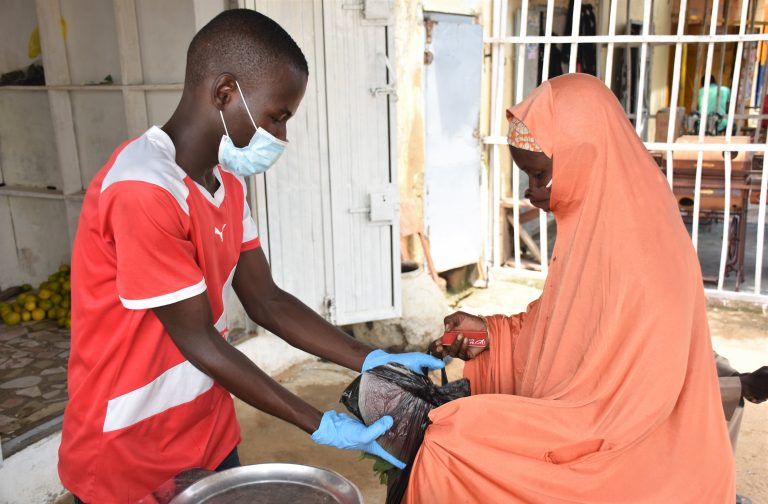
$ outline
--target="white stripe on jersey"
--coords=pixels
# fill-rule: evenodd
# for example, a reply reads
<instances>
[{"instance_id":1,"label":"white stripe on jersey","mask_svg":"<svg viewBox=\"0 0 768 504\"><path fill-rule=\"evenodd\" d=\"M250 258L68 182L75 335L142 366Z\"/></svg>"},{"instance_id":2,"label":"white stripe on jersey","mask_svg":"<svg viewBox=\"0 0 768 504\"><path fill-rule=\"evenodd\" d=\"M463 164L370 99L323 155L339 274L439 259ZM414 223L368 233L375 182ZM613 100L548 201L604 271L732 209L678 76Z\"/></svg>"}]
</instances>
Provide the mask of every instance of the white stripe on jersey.
<instances>
[{"instance_id":1,"label":"white stripe on jersey","mask_svg":"<svg viewBox=\"0 0 768 504\"><path fill-rule=\"evenodd\" d=\"M143 310L172 304L195 296L205 291L207 289L205 278L203 278L197 284L183 288L177 291L150 298L138 299L128 299L118 296L121 302L125 308L133 310Z\"/></svg>"},{"instance_id":2,"label":"white stripe on jersey","mask_svg":"<svg viewBox=\"0 0 768 504\"><path fill-rule=\"evenodd\" d=\"M213 385L213 380L207 375L193 366L188 360L167 370L156 379L144 386L118 397L109 400L103 427L103 432L110 432L128 427L171 408L192 401L209 390Z\"/></svg>"}]
</instances>

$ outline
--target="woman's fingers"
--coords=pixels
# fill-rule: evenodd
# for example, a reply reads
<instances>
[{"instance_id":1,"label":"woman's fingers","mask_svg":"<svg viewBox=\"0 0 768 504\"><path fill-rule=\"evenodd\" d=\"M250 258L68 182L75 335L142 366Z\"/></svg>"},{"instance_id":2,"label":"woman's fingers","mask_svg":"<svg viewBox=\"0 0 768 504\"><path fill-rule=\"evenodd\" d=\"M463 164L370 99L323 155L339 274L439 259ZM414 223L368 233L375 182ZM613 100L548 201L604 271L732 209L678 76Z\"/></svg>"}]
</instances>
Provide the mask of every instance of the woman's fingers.
<instances>
[{"instance_id":1,"label":"woman's fingers","mask_svg":"<svg viewBox=\"0 0 768 504\"><path fill-rule=\"evenodd\" d=\"M458 357L465 361L469 359L470 357L468 353L468 346L469 340L463 337L463 334L462 336L462 340L459 348L457 353Z\"/></svg>"},{"instance_id":2,"label":"woman's fingers","mask_svg":"<svg viewBox=\"0 0 768 504\"><path fill-rule=\"evenodd\" d=\"M445 355L444 349L441 342L442 338L438 338L430 343L427 350L427 354L435 356L442 359Z\"/></svg>"},{"instance_id":3,"label":"woman's fingers","mask_svg":"<svg viewBox=\"0 0 768 504\"><path fill-rule=\"evenodd\" d=\"M444 318L445 331L452 331L461 324L461 320L463 319L462 312L456 312Z\"/></svg>"},{"instance_id":4,"label":"woman's fingers","mask_svg":"<svg viewBox=\"0 0 768 504\"><path fill-rule=\"evenodd\" d=\"M444 320L445 328L446 331L458 330L463 331L480 331L487 330L483 318L460 311L447 316Z\"/></svg>"},{"instance_id":5,"label":"woman's fingers","mask_svg":"<svg viewBox=\"0 0 768 504\"><path fill-rule=\"evenodd\" d=\"M444 351L449 355L455 357L463 358L460 354L462 347L462 345L465 339L463 334L459 334L456 339L449 347L443 346Z\"/></svg>"}]
</instances>

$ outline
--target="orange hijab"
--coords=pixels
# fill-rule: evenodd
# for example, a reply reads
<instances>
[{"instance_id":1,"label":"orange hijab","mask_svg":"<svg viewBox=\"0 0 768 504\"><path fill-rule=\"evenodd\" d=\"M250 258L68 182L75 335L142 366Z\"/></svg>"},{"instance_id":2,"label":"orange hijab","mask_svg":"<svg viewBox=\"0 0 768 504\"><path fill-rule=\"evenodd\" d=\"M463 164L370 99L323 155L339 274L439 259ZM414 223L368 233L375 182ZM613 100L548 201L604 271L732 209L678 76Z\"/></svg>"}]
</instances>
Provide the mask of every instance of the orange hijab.
<instances>
[{"instance_id":1,"label":"orange hijab","mask_svg":"<svg viewBox=\"0 0 768 504\"><path fill-rule=\"evenodd\" d=\"M552 209L557 221L557 238L543 294L522 315L488 317L490 348L465 366L465 375L471 380L473 396L454 401L432 411L424 442L414 464L406 501L410 503L446 502L531 503L729 503L735 501L735 471L721 406L707 320L700 267L671 191L611 92L598 79L574 73L547 81L509 112L525 124L545 154L553 159Z\"/></svg>"}]
</instances>

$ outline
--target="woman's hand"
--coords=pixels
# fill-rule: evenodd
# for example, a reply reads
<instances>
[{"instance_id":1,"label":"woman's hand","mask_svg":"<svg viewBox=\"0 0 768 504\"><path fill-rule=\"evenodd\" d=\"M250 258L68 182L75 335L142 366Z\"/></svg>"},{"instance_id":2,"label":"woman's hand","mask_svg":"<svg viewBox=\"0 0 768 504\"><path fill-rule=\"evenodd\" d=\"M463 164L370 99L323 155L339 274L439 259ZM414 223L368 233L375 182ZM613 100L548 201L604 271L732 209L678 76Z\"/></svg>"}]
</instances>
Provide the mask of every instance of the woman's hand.
<instances>
[{"instance_id":1,"label":"woman's hand","mask_svg":"<svg viewBox=\"0 0 768 504\"><path fill-rule=\"evenodd\" d=\"M764 366L759 369L751 373L744 373L740 375L740 378L742 386L742 393L745 399L754 403L760 403L766 401L768 398L768 366Z\"/></svg>"},{"instance_id":2,"label":"woman's hand","mask_svg":"<svg viewBox=\"0 0 768 504\"><path fill-rule=\"evenodd\" d=\"M468 346L469 341L463 334L459 334L455 341L449 346L442 345L442 337L435 340L429 345L427 353L441 358L447 355L458 357L463 360L469 360L475 357L487 349L489 340L485 337L486 345L481 347L473 346ZM459 311L448 316L444 319L445 331L478 331L487 332L486 322L480 317Z\"/></svg>"}]
</instances>

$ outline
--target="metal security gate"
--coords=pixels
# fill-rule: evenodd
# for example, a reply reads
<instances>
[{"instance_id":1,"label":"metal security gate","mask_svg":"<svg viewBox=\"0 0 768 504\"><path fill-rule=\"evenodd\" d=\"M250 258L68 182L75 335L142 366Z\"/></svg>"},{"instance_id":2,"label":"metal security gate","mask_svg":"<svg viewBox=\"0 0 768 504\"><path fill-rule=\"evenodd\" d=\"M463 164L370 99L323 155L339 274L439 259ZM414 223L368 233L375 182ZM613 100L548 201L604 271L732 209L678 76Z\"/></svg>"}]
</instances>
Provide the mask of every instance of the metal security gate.
<instances>
[{"instance_id":1,"label":"metal security gate","mask_svg":"<svg viewBox=\"0 0 768 504\"><path fill-rule=\"evenodd\" d=\"M766 141L759 143L762 122L768 115L743 113L743 103L737 113L738 92L744 77L745 44L756 46L758 52L768 50L768 35L760 22L755 34L756 0L740 0L738 33L728 33L731 0L725 0L724 33L719 32L721 0L704 0L705 19L709 18L708 30L700 34L685 34L688 0L680 0L675 34L652 34L654 0L643 0L642 27L639 34L617 34L617 11L622 3L629 13L629 0L604 0L601 5L608 10L606 34L580 35L582 0L573 0L571 33L553 35L555 0L547 0L543 34L528 34L529 0L493 0L491 36L485 39L491 50L491 134L483 139L490 151L491 179L492 264L497 267L503 265L501 237L504 216L500 213L504 200L511 200L513 228L513 258L510 262L515 272L525 276L546 277L548 263L547 216L543 211L539 216L539 262L532 267L521 259L521 248L526 242L521 240L521 210L527 203L521 197L520 169L513 165L511 174L512 198L503 198L502 165L508 157L504 112L506 107L524 99L526 50L534 45L543 47L542 82L548 78L552 49L555 44L570 45L569 74L577 71L577 53L579 44L593 44L605 48L604 67L599 55L597 75L610 87L613 77L616 48L639 48L639 76L647 76L649 53L657 46L674 47L671 70L671 90L668 101L669 113L666 141L647 141L646 135L649 118L648 79L642 78L628 85L637 86L634 107L628 114L648 149L659 153L671 188L675 179L674 155L686 153L695 169L690 228L693 245L699 252L703 165L708 153L721 152L724 164L724 184L723 227L716 287L706 289L707 295L764 303L768 302L768 286L763 287L764 256L768 175L765 159ZM752 207L748 210L757 223L755 233L754 264L744 264L745 270L754 267L754 284L747 289L725 288L726 266L733 252L734 228L732 221L732 158L742 153L762 155L763 163L752 168L753 183L749 191ZM687 143L675 142L675 129L680 120L677 116L684 47L688 43L705 50L703 97L698 130L694 140ZM732 95L727 112L727 124L724 137L706 137L710 83L713 77L713 63L716 45L721 48L719 76L723 75L726 43L736 44L731 84ZM732 138L736 119L758 120L752 143L738 143ZM505 98L506 52L510 48L514 59L513 99ZM766 77L764 72L758 77L756 109L762 110ZM510 9L519 9L514 18L519 21L516 35L509 35Z\"/></svg>"}]
</instances>

